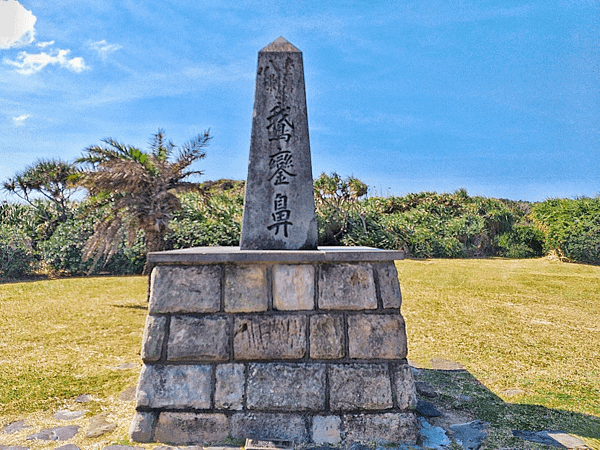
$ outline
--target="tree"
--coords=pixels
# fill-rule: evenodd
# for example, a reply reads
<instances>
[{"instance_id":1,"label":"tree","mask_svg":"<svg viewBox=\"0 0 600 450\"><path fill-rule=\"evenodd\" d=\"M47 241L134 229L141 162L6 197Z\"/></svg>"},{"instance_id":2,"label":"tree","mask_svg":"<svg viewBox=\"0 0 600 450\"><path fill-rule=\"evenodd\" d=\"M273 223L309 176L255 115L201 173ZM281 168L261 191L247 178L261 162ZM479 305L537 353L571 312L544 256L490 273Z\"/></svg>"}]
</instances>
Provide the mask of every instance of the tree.
<instances>
[{"instance_id":1,"label":"tree","mask_svg":"<svg viewBox=\"0 0 600 450\"><path fill-rule=\"evenodd\" d=\"M174 211L182 207L175 193L185 191L198 190L200 185L186 180L193 175L202 175L202 171L189 169L192 163L205 157L203 149L211 139L209 131L200 134L179 148L170 141L166 141L164 130L159 130L150 141L149 151L145 152L134 147L122 144L113 139L103 139L104 145L95 145L87 148L83 157L76 161L83 166L77 178L78 183L88 189L91 199L91 205L98 207L105 206L102 218L95 227L94 233L87 242L84 251L84 259L94 258L96 263L101 256L105 256L107 262L116 252L125 232L129 246L136 240L138 230L143 230L145 234L146 255L151 252L164 250L164 238L169 228L169 222Z\"/></svg>"},{"instance_id":2,"label":"tree","mask_svg":"<svg viewBox=\"0 0 600 450\"><path fill-rule=\"evenodd\" d=\"M73 195L77 188L70 182L70 178L78 172L74 165L59 159L40 159L32 165L27 167L24 171L16 174L14 178L7 180L3 185L4 189L9 192L16 195L38 209L40 209L40 213L47 215L44 210L39 208L35 198L32 195L37 192L41 194L55 205L58 215L58 222L63 222L67 219L68 203L69 198ZM48 216L46 220L50 222L53 220Z\"/></svg>"},{"instance_id":3,"label":"tree","mask_svg":"<svg viewBox=\"0 0 600 450\"><path fill-rule=\"evenodd\" d=\"M314 181L315 207L320 219L320 241L326 245L338 244L342 236L348 229L350 216L354 214L358 216L363 226L366 232L366 225L358 204L360 198L366 196L369 187L358 178L350 177L343 179L336 173L329 175L321 173L320 177Z\"/></svg>"}]
</instances>

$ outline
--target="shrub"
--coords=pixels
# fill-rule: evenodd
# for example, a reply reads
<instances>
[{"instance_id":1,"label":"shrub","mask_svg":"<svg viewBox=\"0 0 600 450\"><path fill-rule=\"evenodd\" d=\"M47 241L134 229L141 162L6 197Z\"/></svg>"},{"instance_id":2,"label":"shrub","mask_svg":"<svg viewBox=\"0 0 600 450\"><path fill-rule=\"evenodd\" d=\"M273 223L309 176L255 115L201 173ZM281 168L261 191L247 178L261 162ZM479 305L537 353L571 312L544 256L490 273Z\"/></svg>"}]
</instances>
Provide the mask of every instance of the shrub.
<instances>
[{"instance_id":1,"label":"shrub","mask_svg":"<svg viewBox=\"0 0 600 450\"><path fill-rule=\"evenodd\" d=\"M21 278L32 274L34 270L36 261L33 250L31 240L24 232L13 225L0 224L0 278L7 279Z\"/></svg>"},{"instance_id":2,"label":"shrub","mask_svg":"<svg viewBox=\"0 0 600 450\"><path fill-rule=\"evenodd\" d=\"M536 226L544 235L545 241L544 248L546 252L555 251L572 260L585 263L600 264L600 197L590 198L585 197L577 199L549 199L532 207L531 218Z\"/></svg>"},{"instance_id":3,"label":"shrub","mask_svg":"<svg viewBox=\"0 0 600 450\"><path fill-rule=\"evenodd\" d=\"M517 224L510 230L500 235L497 242L499 250L498 255L511 258L524 258L539 257L543 255L544 251L543 247L544 243L544 237L542 232L538 229L530 225L521 224Z\"/></svg>"}]
</instances>

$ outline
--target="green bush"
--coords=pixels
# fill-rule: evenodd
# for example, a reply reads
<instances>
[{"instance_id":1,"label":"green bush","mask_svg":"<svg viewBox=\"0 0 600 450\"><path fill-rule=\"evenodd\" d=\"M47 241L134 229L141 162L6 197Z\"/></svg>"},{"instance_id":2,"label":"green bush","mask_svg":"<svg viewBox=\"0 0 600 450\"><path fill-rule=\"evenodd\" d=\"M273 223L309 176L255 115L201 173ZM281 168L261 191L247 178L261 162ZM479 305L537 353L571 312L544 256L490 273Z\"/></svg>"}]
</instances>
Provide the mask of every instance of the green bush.
<instances>
[{"instance_id":1,"label":"green bush","mask_svg":"<svg viewBox=\"0 0 600 450\"><path fill-rule=\"evenodd\" d=\"M593 264L600 264L600 197L590 198L585 197L576 199L550 199L533 206L531 216L534 223L544 234L544 248L546 252L555 251L574 261Z\"/></svg>"},{"instance_id":2,"label":"green bush","mask_svg":"<svg viewBox=\"0 0 600 450\"><path fill-rule=\"evenodd\" d=\"M73 217L58 225L49 239L39 242L40 254L48 269L54 272L75 275L106 273L117 275L137 274L141 273L145 262L145 250L142 231L138 232L137 238L133 246L127 246L124 235L119 246L119 251L107 261L102 257L96 262L92 259L83 261L83 252L87 239L92 235L97 218L103 213L97 209L91 210L85 201L80 203Z\"/></svg>"},{"instance_id":3,"label":"green bush","mask_svg":"<svg viewBox=\"0 0 600 450\"><path fill-rule=\"evenodd\" d=\"M221 192L215 192L208 196L193 192L181 195L182 209L176 212L170 223L171 230L166 235L166 246L170 249L186 248L197 246L238 246L240 237L243 207L243 196L240 189L231 193Z\"/></svg>"},{"instance_id":4,"label":"green bush","mask_svg":"<svg viewBox=\"0 0 600 450\"><path fill-rule=\"evenodd\" d=\"M27 236L25 232L13 225L0 224L0 279L12 279L25 277L31 275L35 268L36 260L32 246L31 239Z\"/></svg>"},{"instance_id":5,"label":"green bush","mask_svg":"<svg viewBox=\"0 0 600 450\"><path fill-rule=\"evenodd\" d=\"M511 229L505 232L498 237L497 243L499 250L498 255L511 258L529 258L542 256L544 252L544 237L542 232L531 225L517 224Z\"/></svg>"}]
</instances>

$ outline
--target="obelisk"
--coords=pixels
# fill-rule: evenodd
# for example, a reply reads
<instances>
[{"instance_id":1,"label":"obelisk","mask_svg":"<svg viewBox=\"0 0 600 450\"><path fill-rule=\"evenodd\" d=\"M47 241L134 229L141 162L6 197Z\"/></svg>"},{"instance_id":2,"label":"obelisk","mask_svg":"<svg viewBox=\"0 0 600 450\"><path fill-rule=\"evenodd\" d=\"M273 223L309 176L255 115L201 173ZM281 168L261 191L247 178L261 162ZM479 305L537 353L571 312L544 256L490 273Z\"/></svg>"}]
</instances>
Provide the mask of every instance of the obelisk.
<instances>
[{"instance_id":1,"label":"obelisk","mask_svg":"<svg viewBox=\"0 0 600 450\"><path fill-rule=\"evenodd\" d=\"M249 161L240 248L244 250L311 250L317 248L317 224L315 214L312 173L302 53L283 37L280 37L259 52Z\"/></svg>"}]
</instances>

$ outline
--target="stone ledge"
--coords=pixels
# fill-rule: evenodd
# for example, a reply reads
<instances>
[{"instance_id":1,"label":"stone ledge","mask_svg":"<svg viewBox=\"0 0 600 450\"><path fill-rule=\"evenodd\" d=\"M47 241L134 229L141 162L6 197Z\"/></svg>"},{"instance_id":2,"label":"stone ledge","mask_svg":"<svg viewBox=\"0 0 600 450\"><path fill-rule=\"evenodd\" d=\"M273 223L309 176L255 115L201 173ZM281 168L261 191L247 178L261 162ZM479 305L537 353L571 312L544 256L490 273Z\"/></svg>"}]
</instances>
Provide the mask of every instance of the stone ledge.
<instances>
[{"instance_id":1,"label":"stone ledge","mask_svg":"<svg viewBox=\"0 0 600 450\"><path fill-rule=\"evenodd\" d=\"M329 262L339 262L390 261L404 259L405 253L401 251L389 250L384 250L368 247L320 247L316 250L240 250L240 247L198 247L160 252L153 252L148 255L148 263L152 265L173 264L201 264L234 263L238 262L247 263L261 262L284 263Z\"/></svg>"}]
</instances>

